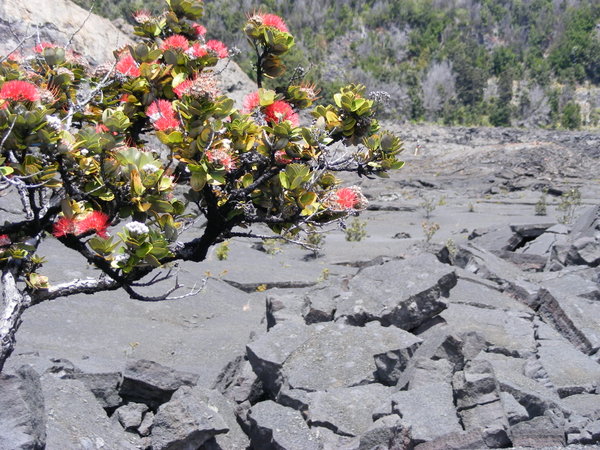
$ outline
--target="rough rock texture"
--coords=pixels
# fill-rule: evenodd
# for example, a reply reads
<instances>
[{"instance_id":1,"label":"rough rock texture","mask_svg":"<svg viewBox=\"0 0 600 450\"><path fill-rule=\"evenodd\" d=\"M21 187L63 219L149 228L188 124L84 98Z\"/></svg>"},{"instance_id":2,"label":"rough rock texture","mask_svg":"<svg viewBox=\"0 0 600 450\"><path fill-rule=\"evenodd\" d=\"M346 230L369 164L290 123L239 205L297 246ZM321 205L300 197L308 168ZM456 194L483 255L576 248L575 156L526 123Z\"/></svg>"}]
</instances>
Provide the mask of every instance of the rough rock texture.
<instances>
[{"instance_id":1,"label":"rough rock texture","mask_svg":"<svg viewBox=\"0 0 600 450\"><path fill-rule=\"evenodd\" d=\"M197 448L208 440L219 434L227 433L229 429L220 414L203 401L204 395L188 386L182 386L175 393L169 402L162 405L158 410L154 418L151 438L153 450L179 450Z\"/></svg>"},{"instance_id":2,"label":"rough rock texture","mask_svg":"<svg viewBox=\"0 0 600 450\"><path fill-rule=\"evenodd\" d=\"M414 329L446 308L447 302L444 297L447 297L450 290L456 283L456 276L453 269L440 263L431 254L424 254L407 260L391 261L378 266L369 267L361 271L349 282L350 297L339 304L335 315L336 319L342 318L347 322L354 325L361 325L370 321L377 321L386 326L392 325L407 330Z\"/></svg>"},{"instance_id":3,"label":"rough rock texture","mask_svg":"<svg viewBox=\"0 0 600 450\"><path fill-rule=\"evenodd\" d=\"M122 397L129 400L144 403L153 408L169 400L174 392L182 386L194 386L197 382L198 376L194 374L178 371L161 365L155 362L146 360L140 360L138 361L132 361L128 363L123 374L123 380L119 392Z\"/></svg>"},{"instance_id":4,"label":"rough rock texture","mask_svg":"<svg viewBox=\"0 0 600 450\"><path fill-rule=\"evenodd\" d=\"M119 395L119 389L122 378L122 373L76 373L71 377L84 383L85 386L92 391L96 398L104 408L116 408L123 401Z\"/></svg>"},{"instance_id":5,"label":"rough rock texture","mask_svg":"<svg viewBox=\"0 0 600 450\"><path fill-rule=\"evenodd\" d=\"M43 449L46 442L46 414L43 395L39 375L34 370L27 366L23 366L13 374L0 374L0 449Z\"/></svg>"},{"instance_id":6,"label":"rough rock texture","mask_svg":"<svg viewBox=\"0 0 600 450\"><path fill-rule=\"evenodd\" d=\"M368 431L373 423L373 412L391 395L391 388L386 387L379 384L369 384L361 386L333 389L308 394L310 401L308 413L310 426L318 426L328 428L341 436L359 436Z\"/></svg>"},{"instance_id":7,"label":"rough rock texture","mask_svg":"<svg viewBox=\"0 0 600 450\"><path fill-rule=\"evenodd\" d=\"M411 426L411 436L415 443L420 443L430 441L447 434L459 432L463 430L460 424L454 404L452 386L447 383L432 383L405 391L396 392L391 398L392 411L400 416L405 422Z\"/></svg>"},{"instance_id":8,"label":"rough rock texture","mask_svg":"<svg viewBox=\"0 0 600 450\"><path fill-rule=\"evenodd\" d=\"M299 412L291 408L287 408L269 400L255 404L249 413L249 418L251 426L250 435L253 448L260 450L278 449L283 450L304 450L321 449L322 445L317 435L311 431Z\"/></svg>"},{"instance_id":9,"label":"rough rock texture","mask_svg":"<svg viewBox=\"0 0 600 450\"><path fill-rule=\"evenodd\" d=\"M453 380L453 386L457 409L461 417L463 425L467 431L482 429L483 438L486 444L491 447L502 447L510 444L509 425L507 416L500 398L500 387L492 366L489 362L480 360L468 363L462 371L455 373Z\"/></svg>"},{"instance_id":10,"label":"rough rock texture","mask_svg":"<svg viewBox=\"0 0 600 450\"><path fill-rule=\"evenodd\" d=\"M314 325L284 324L278 325L265 335L248 345L248 359L268 390L275 394L285 385L291 388L309 391L315 391L354 386L373 382L377 379L388 384L394 377L394 373L403 370L421 340L407 332L393 327L383 327L377 323L369 324L365 327L357 327L336 323Z\"/></svg>"},{"instance_id":11,"label":"rough rock texture","mask_svg":"<svg viewBox=\"0 0 600 450\"><path fill-rule=\"evenodd\" d=\"M46 449L63 449L78 448L91 449L116 448L125 450L137 448L139 438L130 433L126 433L120 425L108 417L101 405L92 393L81 381L65 379L58 379L51 375L45 375L41 378L46 410L48 411L46 433Z\"/></svg>"},{"instance_id":12,"label":"rough rock texture","mask_svg":"<svg viewBox=\"0 0 600 450\"><path fill-rule=\"evenodd\" d=\"M25 3L14 0L5 0L0 5L0 33L3 38L0 45L0 54L4 54L14 49L18 43L18 39L9 32L9 25L14 29L20 40L30 35L37 25L39 29L39 37L41 41L47 41L60 45L65 45L73 34L83 25L73 38L73 49L81 54L89 56L96 63L114 60L113 50L118 47L124 46L132 42L131 38L122 32L109 20L93 14L88 17L88 12L67 0L60 0L50 3L40 0L32 0ZM37 35L33 34L24 46L33 47L36 43Z\"/></svg>"},{"instance_id":13,"label":"rough rock texture","mask_svg":"<svg viewBox=\"0 0 600 450\"><path fill-rule=\"evenodd\" d=\"M138 403L130 403L119 408L115 412L116 416L119 422L123 427L124 429L129 431L133 429L137 429L141 425L143 418L144 413L149 410L148 409L147 405Z\"/></svg>"}]
</instances>

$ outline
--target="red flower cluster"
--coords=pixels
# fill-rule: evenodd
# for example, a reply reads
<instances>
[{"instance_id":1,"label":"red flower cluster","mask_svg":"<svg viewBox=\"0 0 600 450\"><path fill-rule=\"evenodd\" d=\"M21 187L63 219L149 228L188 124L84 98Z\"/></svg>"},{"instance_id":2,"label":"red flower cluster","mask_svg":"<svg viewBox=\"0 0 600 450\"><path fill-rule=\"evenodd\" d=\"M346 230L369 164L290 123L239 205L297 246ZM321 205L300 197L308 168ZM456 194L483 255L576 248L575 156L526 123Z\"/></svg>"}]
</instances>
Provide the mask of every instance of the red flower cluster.
<instances>
[{"instance_id":1,"label":"red flower cluster","mask_svg":"<svg viewBox=\"0 0 600 450\"><path fill-rule=\"evenodd\" d=\"M172 49L176 50L185 51L190 47L189 42L184 36L180 35L172 35L165 39L162 44L161 47L162 50L167 50Z\"/></svg>"},{"instance_id":2,"label":"red flower cluster","mask_svg":"<svg viewBox=\"0 0 600 450\"><path fill-rule=\"evenodd\" d=\"M116 71L120 73L127 76L136 77L140 76L141 73L137 63L129 52L121 56L115 67Z\"/></svg>"},{"instance_id":3,"label":"red flower cluster","mask_svg":"<svg viewBox=\"0 0 600 450\"><path fill-rule=\"evenodd\" d=\"M278 100L270 105L264 107L263 112L267 121L273 123L281 123L282 121L289 120L295 127L299 126L299 116L294 111L290 104L282 100ZM254 92L247 95L244 99L242 112L246 114L251 114L258 108L260 108L260 100L258 92Z\"/></svg>"},{"instance_id":4,"label":"red flower cluster","mask_svg":"<svg viewBox=\"0 0 600 450\"><path fill-rule=\"evenodd\" d=\"M216 54L218 58L227 58L229 54L228 49L226 45L220 41L216 40L208 40L210 41L206 42L206 47L211 50Z\"/></svg>"},{"instance_id":5,"label":"red flower cluster","mask_svg":"<svg viewBox=\"0 0 600 450\"><path fill-rule=\"evenodd\" d=\"M56 237L61 237L69 234L80 235L90 231L95 231L100 237L104 238L108 237L107 230L109 223L109 217L105 214L99 211L94 211L79 219L70 219L66 217L62 217L53 225L53 235Z\"/></svg>"},{"instance_id":6,"label":"red flower cluster","mask_svg":"<svg viewBox=\"0 0 600 450\"><path fill-rule=\"evenodd\" d=\"M255 23L264 25L270 27L274 28L282 32L289 32L286 24L284 20L280 17L274 14L263 13L259 12L256 12L248 19L255 22Z\"/></svg>"},{"instance_id":7,"label":"red flower cluster","mask_svg":"<svg viewBox=\"0 0 600 450\"><path fill-rule=\"evenodd\" d=\"M299 126L299 116L294 111L290 104L282 100L278 100L264 108L264 111L267 121L274 123L279 123L288 119L292 124L295 127Z\"/></svg>"},{"instance_id":8,"label":"red flower cluster","mask_svg":"<svg viewBox=\"0 0 600 450\"><path fill-rule=\"evenodd\" d=\"M0 247L2 247L7 246L11 244L11 241L8 235L4 234L2 235L0 235Z\"/></svg>"},{"instance_id":9,"label":"red flower cluster","mask_svg":"<svg viewBox=\"0 0 600 450\"><path fill-rule=\"evenodd\" d=\"M361 210L366 208L368 202L362 193L360 187L356 186L347 187L341 188L327 195L324 199L323 203L329 208L335 211L354 210Z\"/></svg>"},{"instance_id":10,"label":"red flower cluster","mask_svg":"<svg viewBox=\"0 0 600 450\"><path fill-rule=\"evenodd\" d=\"M172 103L166 100L158 100L154 102L147 108L146 113L156 129L160 131L173 130L179 128L180 123L175 116L175 112L173 108Z\"/></svg>"},{"instance_id":11,"label":"red flower cluster","mask_svg":"<svg viewBox=\"0 0 600 450\"><path fill-rule=\"evenodd\" d=\"M181 99L185 94L194 98L207 98L212 101L216 99L220 94L218 83L218 81L215 77L212 72L202 72L194 78L190 80L185 80L173 88L174 93Z\"/></svg>"},{"instance_id":12,"label":"red flower cluster","mask_svg":"<svg viewBox=\"0 0 600 450\"><path fill-rule=\"evenodd\" d=\"M149 22L152 18L152 16L149 11L145 10L138 10L132 14L133 18L137 23L142 24Z\"/></svg>"},{"instance_id":13,"label":"red flower cluster","mask_svg":"<svg viewBox=\"0 0 600 450\"><path fill-rule=\"evenodd\" d=\"M225 149L214 149L206 152L206 155L209 161L214 164L221 165L228 173L236 168L236 164L235 159L231 153Z\"/></svg>"},{"instance_id":14,"label":"red flower cluster","mask_svg":"<svg viewBox=\"0 0 600 450\"><path fill-rule=\"evenodd\" d=\"M284 20L280 17L274 14L261 14L262 22L265 26L273 27L283 32L288 32L287 26Z\"/></svg>"},{"instance_id":15,"label":"red flower cluster","mask_svg":"<svg viewBox=\"0 0 600 450\"><path fill-rule=\"evenodd\" d=\"M49 42L45 42L45 41L40 43L34 47L34 52L37 53L43 53L44 49L49 48L54 48L58 47L56 45Z\"/></svg>"},{"instance_id":16,"label":"red flower cluster","mask_svg":"<svg viewBox=\"0 0 600 450\"><path fill-rule=\"evenodd\" d=\"M40 96L37 86L30 82L18 80L12 80L4 83L0 89L0 99L19 101L34 101L39 100Z\"/></svg>"},{"instance_id":17,"label":"red flower cluster","mask_svg":"<svg viewBox=\"0 0 600 450\"><path fill-rule=\"evenodd\" d=\"M192 25L192 27L194 30L197 36L203 36L205 35L207 31L205 27L199 24L194 22Z\"/></svg>"},{"instance_id":18,"label":"red flower cluster","mask_svg":"<svg viewBox=\"0 0 600 450\"><path fill-rule=\"evenodd\" d=\"M189 57L194 58L194 59L203 57L207 55L208 53L206 47L198 42L194 43L186 52L186 53Z\"/></svg>"}]
</instances>

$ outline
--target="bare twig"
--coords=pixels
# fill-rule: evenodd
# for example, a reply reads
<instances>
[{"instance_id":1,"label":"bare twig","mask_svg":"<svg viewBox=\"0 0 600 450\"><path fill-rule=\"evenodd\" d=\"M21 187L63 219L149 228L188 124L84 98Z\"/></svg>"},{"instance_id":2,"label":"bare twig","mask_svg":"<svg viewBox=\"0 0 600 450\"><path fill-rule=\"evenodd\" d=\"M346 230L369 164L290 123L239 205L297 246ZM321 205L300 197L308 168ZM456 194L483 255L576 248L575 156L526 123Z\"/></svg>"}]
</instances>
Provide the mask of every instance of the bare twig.
<instances>
[{"instance_id":1,"label":"bare twig","mask_svg":"<svg viewBox=\"0 0 600 450\"><path fill-rule=\"evenodd\" d=\"M86 17L82 22L78 28L71 34L65 46L65 49L69 48L74 38L81 30L89 19L91 17L94 6L95 6L96 0L93 0L88 11L88 13Z\"/></svg>"},{"instance_id":2,"label":"bare twig","mask_svg":"<svg viewBox=\"0 0 600 450\"><path fill-rule=\"evenodd\" d=\"M175 291L185 287L185 286L179 283L178 276L176 279L174 286L168 290L164 294L157 296L145 296L138 293L129 285L122 285L123 289L129 294L132 299L142 301L149 302L153 302L169 300L177 300L197 295L203 290L206 284L207 279L203 279L202 287L198 288L197 289L196 284L192 287L188 293L182 295L176 296L169 296Z\"/></svg>"}]
</instances>

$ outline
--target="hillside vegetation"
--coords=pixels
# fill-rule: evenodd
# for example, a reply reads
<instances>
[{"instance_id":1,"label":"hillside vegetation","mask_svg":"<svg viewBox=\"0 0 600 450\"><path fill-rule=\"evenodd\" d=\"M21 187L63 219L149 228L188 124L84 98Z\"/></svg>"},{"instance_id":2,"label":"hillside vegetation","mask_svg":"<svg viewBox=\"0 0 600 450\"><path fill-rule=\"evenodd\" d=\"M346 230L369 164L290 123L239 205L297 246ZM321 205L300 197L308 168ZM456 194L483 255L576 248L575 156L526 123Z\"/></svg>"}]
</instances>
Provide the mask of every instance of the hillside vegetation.
<instances>
[{"instance_id":1,"label":"hillside vegetation","mask_svg":"<svg viewBox=\"0 0 600 450\"><path fill-rule=\"evenodd\" d=\"M308 71L307 77L322 87L324 96L341 84L350 81L360 81L371 91L387 91L391 97L386 113L393 119L474 125L557 127L571 128L600 126L600 4L595 0L317 0L294 1L272 0L205 0L205 24L211 36L241 50L235 60L252 75L251 53L240 30L247 13L260 8L283 16L298 43L286 62L289 68L302 67ZM163 0L134 1L108 0L96 4L96 12L109 17L129 17L134 9L161 10ZM92 0L76 0L82 6L87 7Z\"/></svg>"}]
</instances>

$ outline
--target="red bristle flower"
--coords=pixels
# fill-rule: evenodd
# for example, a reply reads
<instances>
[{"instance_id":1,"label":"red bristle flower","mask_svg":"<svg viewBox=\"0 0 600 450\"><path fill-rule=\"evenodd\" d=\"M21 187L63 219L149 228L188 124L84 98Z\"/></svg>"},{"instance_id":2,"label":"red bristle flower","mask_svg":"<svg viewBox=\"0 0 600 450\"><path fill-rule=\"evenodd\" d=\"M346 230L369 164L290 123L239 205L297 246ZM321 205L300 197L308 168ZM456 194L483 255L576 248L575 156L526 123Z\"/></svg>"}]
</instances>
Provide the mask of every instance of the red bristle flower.
<instances>
[{"instance_id":1,"label":"red bristle flower","mask_svg":"<svg viewBox=\"0 0 600 450\"><path fill-rule=\"evenodd\" d=\"M95 231L100 237L105 238L108 236L107 231L108 226L110 221L109 216L100 211L93 211L82 219L78 220L75 224L75 234L79 235L85 233L89 231Z\"/></svg>"},{"instance_id":2,"label":"red bristle flower","mask_svg":"<svg viewBox=\"0 0 600 450\"><path fill-rule=\"evenodd\" d=\"M75 223L73 219L70 219L66 217L61 217L53 226L53 232L52 234L56 237L60 237L64 236L68 234L74 234L76 229Z\"/></svg>"},{"instance_id":3,"label":"red bristle flower","mask_svg":"<svg viewBox=\"0 0 600 450\"><path fill-rule=\"evenodd\" d=\"M227 149L221 148L223 149L215 149L207 151L206 155L209 161L210 162L216 165L220 165L226 170L224 171L230 172L236 168L236 163L235 159L231 153Z\"/></svg>"},{"instance_id":4,"label":"red bristle flower","mask_svg":"<svg viewBox=\"0 0 600 450\"><path fill-rule=\"evenodd\" d=\"M245 114L249 114L253 113L256 109L260 107L260 100L258 90L245 96L243 101L243 105L242 112Z\"/></svg>"},{"instance_id":5,"label":"red bristle flower","mask_svg":"<svg viewBox=\"0 0 600 450\"><path fill-rule=\"evenodd\" d=\"M293 110L291 106L286 102L282 100L278 100L273 103L265 107L264 110L265 115L268 122L277 123L287 120L291 122L293 126L297 127L299 124L299 116Z\"/></svg>"},{"instance_id":6,"label":"red bristle flower","mask_svg":"<svg viewBox=\"0 0 600 450\"><path fill-rule=\"evenodd\" d=\"M278 164L283 165L291 163L294 159L289 156L286 152L286 151L282 149L275 152L274 155L275 163Z\"/></svg>"},{"instance_id":7,"label":"red bristle flower","mask_svg":"<svg viewBox=\"0 0 600 450\"><path fill-rule=\"evenodd\" d=\"M185 52L189 57L195 59L203 57L207 55L208 53L206 46L203 45L198 42L195 43Z\"/></svg>"},{"instance_id":8,"label":"red bristle flower","mask_svg":"<svg viewBox=\"0 0 600 450\"><path fill-rule=\"evenodd\" d=\"M167 50L171 49L184 51L188 50L189 46L189 42L184 36L180 35L172 35L165 39L162 44L161 47L162 50Z\"/></svg>"},{"instance_id":9,"label":"red bristle flower","mask_svg":"<svg viewBox=\"0 0 600 450\"><path fill-rule=\"evenodd\" d=\"M11 244L11 241L8 235L4 234L2 235L0 235L0 247L2 247L7 246Z\"/></svg>"},{"instance_id":10,"label":"red bristle flower","mask_svg":"<svg viewBox=\"0 0 600 450\"><path fill-rule=\"evenodd\" d=\"M54 48L58 47L56 45L49 42L42 42L40 43L34 47L34 52L37 53L43 53L44 49L49 48Z\"/></svg>"},{"instance_id":11,"label":"red bristle flower","mask_svg":"<svg viewBox=\"0 0 600 450\"><path fill-rule=\"evenodd\" d=\"M368 202L362 193L360 187L356 186L347 187L341 188L329 194L324 200L324 204L334 211L352 210L361 210L366 208Z\"/></svg>"},{"instance_id":12,"label":"red bristle flower","mask_svg":"<svg viewBox=\"0 0 600 450\"><path fill-rule=\"evenodd\" d=\"M286 24L284 20L280 17L274 14L260 14L262 21L263 25L275 28L283 32L289 32Z\"/></svg>"},{"instance_id":13,"label":"red bristle flower","mask_svg":"<svg viewBox=\"0 0 600 450\"><path fill-rule=\"evenodd\" d=\"M195 32L197 36L203 36L205 35L207 31L205 27L199 24L194 22L192 25L192 27Z\"/></svg>"},{"instance_id":14,"label":"red bristle flower","mask_svg":"<svg viewBox=\"0 0 600 450\"><path fill-rule=\"evenodd\" d=\"M122 55L115 67L116 71L120 73L127 76L136 77L140 76L141 73L137 63L134 59L131 54L127 52L127 53Z\"/></svg>"},{"instance_id":15,"label":"red bristle flower","mask_svg":"<svg viewBox=\"0 0 600 450\"><path fill-rule=\"evenodd\" d=\"M216 54L218 58L224 58L228 57L229 54L228 49L226 45L220 41L216 40L208 40L210 41L206 42L206 47L211 50Z\"/></svg>"},{"instance_id":16,"label":"red bristle flower","mask_svg":"<svg viewBox=\"0 0 600 450\"><path fill-rule=\"evenodd\" d=\"M40 96L37 86L30 82L18 80L12 80L4 83L0 89L0 99L19 101L34 101L39 100Z\"/></svg>"},{"instance_id":17,"label":"red bristle flower","mask_svg":"<svg viewBox=\"0 0 600 450\"><path fill-rule=\"evenodd\" d=\"M149 11L145 10L138 10L132 14L133 18L137 23L142 24L149 22L152 18L152 16Z\"/></svg>"},{"instance_id":18,"label":"red bristle flower","mask_svg":"<svg viewBox=\"0 0 600 450\"><path fill-rule=\"evenodd\" d=\"M173 130L179 128L180 123L175 116L175 111L173 110L172 103L166 100L157 100L150 105L147 110L146 113L156 129L160 131Z\"/></svg>"},{"instance_id":19,"label":"red bristle flower","mask_svg":"<svg viewBox=\"0 0 600 450\"><path fill-rule=\"evenodd\" d=\"M175 87L174 86L173 91L177 96L177 97L181 99L188 89L193 85L193 81L191 80L185 80L179 84Z\"/></svg>"}]
</instances>

